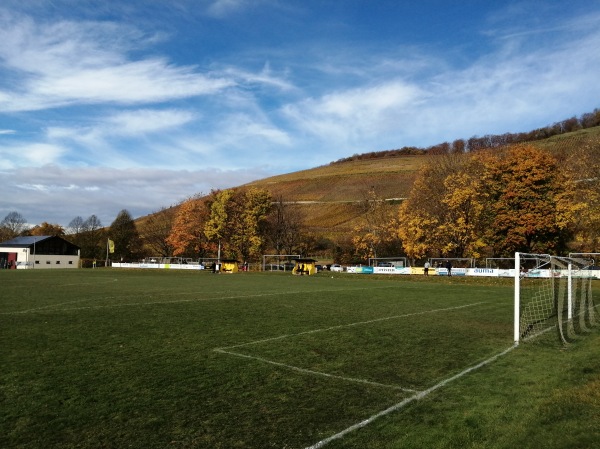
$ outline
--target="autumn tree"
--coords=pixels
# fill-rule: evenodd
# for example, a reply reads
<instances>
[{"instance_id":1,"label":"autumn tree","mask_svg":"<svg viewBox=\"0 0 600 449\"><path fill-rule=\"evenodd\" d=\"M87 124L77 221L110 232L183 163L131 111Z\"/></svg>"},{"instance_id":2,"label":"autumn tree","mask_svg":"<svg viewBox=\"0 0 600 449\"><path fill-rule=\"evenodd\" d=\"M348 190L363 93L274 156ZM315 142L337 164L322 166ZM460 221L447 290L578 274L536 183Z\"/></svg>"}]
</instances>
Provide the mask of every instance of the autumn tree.
<instances>
[{"instance_id":1,"label":"autumn tree","mask_svg":"<svg viewBox=\"0 0 600 449\"><path fill-rule=\"evenodd\" d=\"M530 145L517 145L501 153L489 154L482 158L485 168L482 178L490 201L491 214L486 238L493 248L496 256L511 256L516 252L559 253L565 250L572 235L576 215L582 206L573 198L574 186L556 160L549 153Z\"/></svg>"},{"instance_id":2,"label":"autumn tree","mask_svg":"<svg viewBox=\"0 0 600 449\"><path fill-rule=\"evenodd\" d=\"M266 228L266 219L271 206L272 199L269 192L263 189L251 188L246 190L239 189L235 190L231 189L213 192L212 199L210 203L210 216L206 223L204 230L206 237L213 242L220 242L228 256L248 260L259 256L264 246Z\"/></svg>"},{"instance_id":3,"label":"autumn tree","mask_svg":"<svg viewBox=\"0 0 600 449\"><path fill-rule=\"evenodd\" d=\"M199 195L191 198L181 203L175 216L169 233L164 242L172 248L173 255L177 256L200 257L204 256L207 250L207 239L204 233L204 229L209 213L207 206L204 200Z\"/></svg>"},{"instance_id":4,"label":"autumn tree","mask_svg":"<svg viewBox=\"0 0 600 449\"><path fill-rule=\"evenodd\" d=\"M233 220L232 199L234 192L231 188L224 190L212 190L208 200L209 216L205 223L203 231L207 239L217 245L221 250L221 245L229 241L232 231L232 227L228 224Z\"/></svg>"},{"instance_id":5,"label":"autumn tree","mask_svg":"<svg viewBox=\"0 0 600 449\"><path fill-rule=\"evenodd\" d=\"M462 258L466 257L473 258L479 258L482 254L482 250L486 246L483 236L485 225L487 196L483 190L480 181L478 166L474 159L470 158L465 162L464 171L448 175L444 180L444 193L441 200L443 205L443 215L435 234L438 239L437 245L440 250L441 255Z\"/></svg>"},{"instance_id":6,"label":"autumn tree","mask_svg":"<svg viewBox=\"0 0 600 449\"><path fill-rule=\"evenodd\" d=\"M484 217L484 204L486 200L482 195L479 183L481 164L469 156L458 154L431 156L419 171L408 198L400 205L398 230L405 252L410 259L420 259L434 255L449 257L478 257L482 246L481 233Z\"/></svg>"},{"instance_id":7,"label":"autumn tree","mask_svg":"<svg viewBox=\"0 0 600 449\"><path fill-rule=\"evenodd\" d=\"M379 257L383 256L387 249L388 255L398 255L401 250L401 246L397 231L398 226L397 219L396 207L392 207L382 198L377 195L373 186L366 194L365 198L360 205L362 211L360 223L353 230L352 242L355 249L355 253L361 260L365 261L370 258Z\"/></svg>"},{"instance_id":8,"label":"autumn tree","mask_svg":"<svg viewBox=\"0 0 600 449\"><path fill-rule=\"evenodd\" d=\"M123 209L119 213L111 225L108 232L108 236L114 243L115 252L113 257L119 260L134 260L138 258L142 255L142 243L135 223L130 214L127 210Z\"/></svg>"},{"instance_id":9,"label":"autumn tree","mask_svg":"<svg viewBox=\"0 0 600 449\"><path fill-rule=\"evenodd\" d=\"M234 232L230 241L231 245L244 261L260 256L264 248L266 225L266 220L271 206L272 198L270 193L263 189L251 188L236 196L237 208L239 219L233 222L234 228Z\"/></svg>"},{"instance_id":10,"label":"autumn tree","mask_svg":"<svg viewBox=\"0 0 600 449\"><path fill-rule=\"evenodd\" d=\"M35 226L29 231L31 236L61 236L65 234L65 231L63 227L57 224L52 224L44 222L39 225Z\"/></svg>"},{"instance_id":11,"label":"autumn tree","mask_svg":"<svg viewBox=\"0 0 600 449\"><path fill-rule=\"evenodd\" d=\"M456 140L452 142L451 151L453 153L457 154L461 154L465 153L466 145L465 141L462 139L456 139Z\"/></svg>"},{"instance_id":12,"label":"autumn tree","mask_svg":"<svg viewBox=\"0 0 600 449\"><path fill-rule=\"evenodd\" d=\"M576 214L574 226L573 252L600 252L600 138L581 147L572 149L568 153L564 164L568 169L568 175L574 188L573 196L576 203L581 205Z\"/></svg>"}]
</instances>

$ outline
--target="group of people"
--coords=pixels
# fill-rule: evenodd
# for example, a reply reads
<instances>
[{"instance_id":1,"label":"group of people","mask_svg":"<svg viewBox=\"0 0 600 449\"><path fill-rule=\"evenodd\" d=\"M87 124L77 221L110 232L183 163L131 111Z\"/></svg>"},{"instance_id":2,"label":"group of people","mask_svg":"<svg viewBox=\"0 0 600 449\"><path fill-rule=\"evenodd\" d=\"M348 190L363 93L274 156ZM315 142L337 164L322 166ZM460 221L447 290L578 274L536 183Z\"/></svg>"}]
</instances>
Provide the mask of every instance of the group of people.
<instances>
[{"instance_id":1,"label":"group of people","mask_svg":"<svg viewBox=\"0 0 600 449\"><path fill-rule=\"evenodd\" d=\"M424 275L427 276L429 275L430 264L429 261L426 261L424 265ZM448 276L451 276L452 264L450 260L449 259L446 263L446 266L445 266L447 270Z\"/></svg>"}]
</instances>

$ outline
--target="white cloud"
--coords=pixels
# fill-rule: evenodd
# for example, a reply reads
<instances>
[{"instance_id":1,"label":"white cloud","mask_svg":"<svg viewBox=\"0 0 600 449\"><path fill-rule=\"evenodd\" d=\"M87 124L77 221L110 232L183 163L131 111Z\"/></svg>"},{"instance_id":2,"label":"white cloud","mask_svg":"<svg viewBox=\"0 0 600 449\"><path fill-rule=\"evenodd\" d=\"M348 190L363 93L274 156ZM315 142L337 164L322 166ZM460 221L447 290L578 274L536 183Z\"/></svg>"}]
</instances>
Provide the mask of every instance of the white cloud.
<instances>
[{"instance_id":1,"label":"white cloud","mask_svg":"<svg viewBox=\"0 0 600 449\"><path fill-rule=\"evenodd\" d=\"M4 69L13 74L0 88L0 105L4 111L30 111L79 104L99 103L140 104L214 94L235 84L232 80L200 73L195 66L174 66L167 59L154 57L130 61L128 53L140 45L145 45L141 34L126 26L102 22L88 23L60 22L55 24L35 23L30 19L3 13L0 17L0 57L4 62Z\"/></svg>"},{"instance_id":2,"label":"white cloud","mask_svg":"<svg viewBox=\"0 0 600 449\"><path fill-rule=\"evenodd\" d=\"M596 81L600 70L600 28L590 27L588 19L582 33L575 35L565 34L539 47L519 38L502 38L496 50L474 61L467 67L452 67L451 60L422 66L428 73L419 77L403 73L394 75L391 65L378 76L377 71L364 70L362 74L355 72L357 79L372 77L368 85L327 92L322 95L282 106L281 111L292 127L318 140L316 146L338 147L340 157L357 151L365 152L408 145L427 146L445 141L485 134L526 131L550 124L554 121L593 110L600 95L600 84ZM341 62L339 66L350 66L350 62ZM572 26L565 26L565 30L572 30Z\"/></svg>"},{"instance_id":3,"label":"white cloud","mask_svg":"<svg viewBox=\"0 0 600 449\"><path fill-rule=\"evenodd\" d=\"M124 111L105 118L103 127L106 128L105 132L120 135L144 135L150 133L162 132L174 128L178 128L191 122L196 119L197 114L187 110L165 109L158 110L154 109L141 109L143 110Z\"/></svg>"},{"instance_id":4,"label":"white cloud","mask_svg":"<svg viewBox=\"0 0 600 449\"><path fill-rule=\"evenodd\" d=\"M280 76L276 76L271 68L269 63L266 63L263 67L261 71L257 73L246 70L239 67L228 67L222 71L227 78L238 80L241 85L255 85L273 87L285 91L294 91L298 89L288 80Z\"/></svg>"},{"instance_id":5,"label":"white cloud","mask_svg":"<svg viewBox=\"0 0 600 449\"><path fill-rule=\"evenodd\" d=\"M399 125L394 119L397 115L414 107L422 100L424 93L419 86L399 80L388 80L377 85L361 88L356 88L324 95L320 98L304 100L298 103L285 106L281 111L305 132L312 134L326 141L348 142L371 138L382 132L388 132Z\"/></svg>"},{"instance_id":6,"label":"white cloud","mask_svg":"<svg viewBox=\"0 0 600 449\"><path fill-rule=\"evenodd\" d=\"M235 12L237 12L247 7L249 4L248 0L213 0L207 8L207 13L212 16L217 17L223 17Z\"/></svg>"},{"instance_id":7,"label":"white cloud","mask_svg":"<svg viewBox=\"0 0 600 449\"><path fill-rule=\"evenodd\" d=\"M164 207L169 207L196 193L209 193L211 189L232 187L264 177L266 173L258 171L246 170L227 171L208 167L201 170L129 169L123 170L93 167L76 169L63 167L56 165L49 165L37 168L24 168L2 171L4 198L0 207L0 219L13 210L21 212L30 223L39 223L45 221L65 226L78 215L86 218L93 214L98 216L107 227L116 217L120 210L127 209L135 217L143 216Z\"/></svg>"},{"instance_id":8,"label":"white cloud","mask_svg":"<svg viewBox=\"0 0 600 449\"><path fill-rule=\"evenodd\" d=\"M13 169L16 167L26 165L42 165L56 162L67 152L63 146L45 143L19 143L17 144L8 144L0 146L0 170Z\"/></svg>"}]
</instances>

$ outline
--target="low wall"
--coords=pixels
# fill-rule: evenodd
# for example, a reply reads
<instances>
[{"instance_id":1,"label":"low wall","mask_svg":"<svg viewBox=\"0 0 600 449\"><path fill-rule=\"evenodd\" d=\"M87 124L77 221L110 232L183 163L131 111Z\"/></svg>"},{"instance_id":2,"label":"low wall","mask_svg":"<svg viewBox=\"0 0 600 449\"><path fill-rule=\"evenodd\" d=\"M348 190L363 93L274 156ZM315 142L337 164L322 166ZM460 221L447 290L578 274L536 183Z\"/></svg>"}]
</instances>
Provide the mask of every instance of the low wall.
<instances>
[{"instance_id":1,"label":"low wall","mask_svg":"<svg viewBox=\"0 0 600 449\"><path fill-rule=\"evenodd\" d=\"M155 269L173 269L196 270L203 270L205 269L204 265L198 264L171 264L149 263L113 263L110 265L114 268L132 268Z\"/></svg>"},{"instance_id":2,"label":"low wall","mask_svg":"<svg viewBox=\"0 0 600 449\"><path fill-rule=\"evenodd\" d=\"M381 267L359 266L351 266L346 269L346 273L359 274L378 274L401 275L417 275L424 276L424 269L421 267ZM468 268L452 268L452 276L506 277L514 277L515 273L514 269L469 268ZM202 270L206 269L204 265L198 264L171 264L149 263L112 263L113 268L168 269L195 270ZM566 270L552 272L551 270L539 269L535 269L523 274L522 277L535 278L549 278L553 276L565 277L568 275ZM600 270L583 270L572 275L575 277L589 277L600 279ZM447 268L430 268L428 274L432 276L448 276Z\"/></svg>"},{"instance_id":3,"label":"low wall","mask_svg":"<svg viewBox=\"0 0 600 449\"><path fill-rule=\"evenodd\" d=\"M403 275L419 275L424 276L424 267L377 267L357 266L355 267L347 267L346 272L356 274L380 274ZM516 275L514 269L469 268L452 268L451 273L452 276L468 276L491 277L508 277L512 278ZM530 270L526 273L522 273L522 277L535 278L549 278L553 276L568 276L567 270L563 270L559 272L555 271L540 269L535 270ZM600 270L583 270L581 271L572 273L574 277L590 277L600 279ZM448 276L448 270L445 268L430 268L427 274L433 276Z\"/></svg>"}]
</instances>

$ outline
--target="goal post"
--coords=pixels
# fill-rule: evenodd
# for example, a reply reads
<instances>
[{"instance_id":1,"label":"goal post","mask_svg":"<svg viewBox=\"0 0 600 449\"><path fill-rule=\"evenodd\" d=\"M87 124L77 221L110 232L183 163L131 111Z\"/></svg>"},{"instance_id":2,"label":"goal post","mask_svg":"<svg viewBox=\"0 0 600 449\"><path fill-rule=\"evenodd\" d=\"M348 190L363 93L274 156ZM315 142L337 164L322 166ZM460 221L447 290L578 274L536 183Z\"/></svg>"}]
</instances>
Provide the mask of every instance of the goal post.
<instances>
[{"instance_id":1,"label":"goal post","mask_svg":"<svg viewBox=\"0 0 600 449\"><path fill-rule=\"evenodd\" d=\"M590 270L593 260L580 257L571 257L553 256L546 254L533 254L516 252L515 256L514 275L514 340L515 344L556 328L559 340L564 343L571 341L579 335L588 331L592 325L596 324L596 312L592 297L592 275Z\"/></svg>"},{"instance_id":2,"label":"goal post","mask_svg":"<svg viewBox=\"0 0 600 449\"><path fill-rule=\"evenodd\" d=\"M403 256L395 256L393 257L374 257L368 259L368 266L374 266L372 267L381 266L391 266L396 267L403 268L407 266L407 258Z\"/></svg>"},{"instance_id":3,"label":"goal post","mask_svg":"<svg viewBox=\"0 0 600 449\"><path fill-rule=\"evenodd\" d=\"M266 254L262 256L262 271L278 271L278 270L291 271L291 268L287 270L286 266L286 262L288 263L292 260L301 258L301 255L295 254Z\"/></svg>"}]
</instances>

